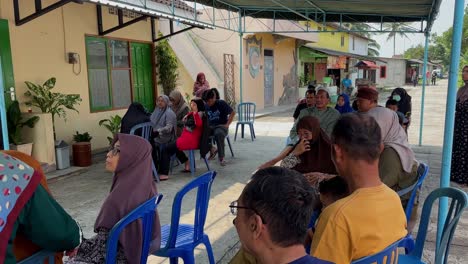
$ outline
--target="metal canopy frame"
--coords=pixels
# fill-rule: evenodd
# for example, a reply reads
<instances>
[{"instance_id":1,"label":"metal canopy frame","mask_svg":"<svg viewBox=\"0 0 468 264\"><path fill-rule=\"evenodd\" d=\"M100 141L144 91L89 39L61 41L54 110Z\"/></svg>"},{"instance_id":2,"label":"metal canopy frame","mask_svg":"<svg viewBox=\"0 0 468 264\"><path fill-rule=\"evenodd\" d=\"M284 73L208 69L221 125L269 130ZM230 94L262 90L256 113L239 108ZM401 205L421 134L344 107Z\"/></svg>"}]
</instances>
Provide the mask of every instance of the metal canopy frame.
<instances>
[{"instance_id":1,"label":"metal canopy frame","mask_svg":"<svg viewBox=\"0 0 468 264\"><path fill-rule=\"evenodd\" d=\"M16 26L20 26L29 22L56 9L71 2L81 3L81 1L79 0L59 0L56 2L46 7L43 7L42 2L42 0L34 0L35 6L35 12L32 14L23 18L21 18L19 0L13 0L14 11L15 21Z\"/></svg>"}]
</instances>

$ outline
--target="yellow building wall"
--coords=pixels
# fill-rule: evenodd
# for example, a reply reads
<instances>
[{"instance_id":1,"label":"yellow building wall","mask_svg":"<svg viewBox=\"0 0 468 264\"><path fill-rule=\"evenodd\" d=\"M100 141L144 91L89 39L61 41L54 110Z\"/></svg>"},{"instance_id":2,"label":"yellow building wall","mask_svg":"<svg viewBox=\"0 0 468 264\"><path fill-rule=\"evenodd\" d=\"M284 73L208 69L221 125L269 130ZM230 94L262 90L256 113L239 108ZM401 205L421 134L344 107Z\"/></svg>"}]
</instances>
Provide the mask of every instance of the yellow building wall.
<instances>
[{"instance_id":1,"label":"yellow building wall","mask_svg":"<svg viewBox=\"0 0 468 264\"><path fill-rule=\"evenodd\" d=\"M257 39L262 39L261 63L262 67L255 79L250 74L248 68L245 66L249 65L249 58L247 52L247 47L246 42L244 39L243 54L243 77L244 81L243 86L243 95L244 101L255 102L260 110L265 107L264 92L264 58L263 53L265 49L273 50L274 64L274 97L273 101L274 105L278 105L278 102L284 91L283 82L285 75L288 75L295 64L294 58L295 52L295 39L290 38L286 38L276 42L272 34L256 34ZM236 85L236 94L239 95L240 93L239 85Z\"/></svg>"},{"instance_id":2,"label":"yellow building wall","mask_svg":"<svg viewBox=\"0 0 468 264\"><path fill-rule=\"evenodd\" d=\"M192 93L193 93L193 87L195 79L189 73L183 65L183 64L178 58L178 62L179 66L178 69L179 78L177 84L177 90L179 90L186 99L186 94L187 94L192 98L194 97Z\"/></svg>"},{"instance_id":3,"label":"yellow building wall","mask_svg":"<svg viewBox=\"0 0 468 264\"><path fill-rule=\"evenodd\" d=\"M123 116L126 110L109 111L94 113L90 113L90 100L88 86L85 40L86 35L98 35L96 5L87 3L83 4L70 3L21 26L15 26L14 18L13 1L1 1L0 3L0 18L9 20L9 22L17 100L21 103L25 102L24 93L26 89L24 82L29 81L36 83L42 83L50 77L56 77L57 81L55 91L67 94L79 93L83 100L77 108L79 113L67 110L67 122L60 118L56 118L55 122L56 126L57 139L64 139L70 143L75 131L88 132L93 136L92 145L93 149L106 148L108 143L106 136L110 135L106 129L98 125L99 120L104 119L116 114ZM136 41L142 41L151 43L151 31L150 20L148 19L111 33L107 37L121 38ZM81 59L81 73L75 76L72 69L73 65L66 63L66 52L75 52L79 54ZM104 30L117 24L117 16L108 14L107 8L103 8ZM34 10L34 1L20 1L21 11L21 16L25 17ZM43 7L52 3L56 0L44 0Z\"/></svg>"},{"instance_id":4,"label":"yellow building wall","mask_svg":"<svg viewBox=\"0 0 468 264\"><path fill-rule=\"evenodd\" d=\"M349 34L345 32L331 32L336 30L335 28L328 26L324 26L326 27L326 31L318 33L318 42L308 44L311 46L319 48L323 48L338 51L349 52ZM318 30L320 26L321 30L325 30L323 24L313 22L308 22L310 30ZM344 37L344 46L341 45L341 37Z\"/></svg>"}]
</instances>

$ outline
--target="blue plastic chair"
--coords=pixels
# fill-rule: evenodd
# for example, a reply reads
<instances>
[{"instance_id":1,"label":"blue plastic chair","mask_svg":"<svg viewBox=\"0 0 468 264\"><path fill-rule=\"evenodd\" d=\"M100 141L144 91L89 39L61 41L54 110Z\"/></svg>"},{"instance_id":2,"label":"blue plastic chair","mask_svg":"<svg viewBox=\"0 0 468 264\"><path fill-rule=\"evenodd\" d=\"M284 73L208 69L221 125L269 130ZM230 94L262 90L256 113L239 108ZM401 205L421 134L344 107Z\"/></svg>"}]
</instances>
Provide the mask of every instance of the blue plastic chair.
<instances>
[{"instance_id":1,"label":"blue plastic chair","mask_svg":"<svg viewBox=\"0 0 468 264\"><path fill-rule=\"evenodd\" d=\"M143 233L143 240L141 256L140 263L146 263L149 253L150 245L152 241L153 227L154 216L156 211L157 206L160 202L163 196L164 195L159 194L145 202L136 208L126 216L117 223L114 226L110 231L107 243L106 258L106 264L115 264L117 255L117 248L119 237L124 228L128 225L137 220L142 219Z\"/></svg>"},{"instance_id":2,"label":"blue plastic chair","mask_svg":"<svg viewBox=\"0 0 468 264\"><path fill-rule=\"evenodd\" d=\"M27 258L23 260L18 262L18 264L31 264L44 263L45 259L46 261L47 259L49 264L54 264L55 262L55 256L56 252L54 252L47 250L42 250L38 252Z\"/></svg>"},{"instance_id":3,"label":"blue plastic chair","mask_svg":"<svg viewBox=\"0 0 468 264\"><path fill-rule=\"evenodd\" d=\"M210 264L215 264L213 252L209 238L204 232L204 227L206 219L212 184L217 172L210 171L194 179L180 190L175 196L172 208L171 224L162 226L161 249L153 253L153 255L170 258L170 264L178 263L178 257L182 258L185 264L191 264L195 263L194 250L199 244L203 243L206 247ZM187 224L179 224L180 218L182 200L187 193L196 188L198 188L195 209L195 217L193 225Z\"/></svg>"},{"instance_id":4,"label":"blue plastic chair","mask_svg":"<svg viewBox=\"0 0 468 264\"><path fill-rule=\"evenodd\" d=\"M188 150L190 166L191 175L194 176L196 171L195 150ZM175 154L171 157L170 164L170 174L172 171L174 161L178 160L177 159ZM208 171L210 171L208 160L206 157L202 157L202 158L204 161Z\"/></svg>"},{"instance_id":5,"label":"blue plastic chair","mask_svg":"<svg viewBox=\"0 0 468 264\"><path fill-rule=\"evenodd\" d=\"M399 256L399 263L407 264L420 263L425 263L421 260L425 242L432 209L434 202L443 197L451 198L449 210L446 219L439 219L439 221L445 220L442 232L441 240L436 243L435 258L435 263L440 264L447 262L451 241L460 217L467 206L468 202L468 196L464 191L454 188L448 187L437 189L431 192L424 202L420 223L415 244L412 239L406 239L404 247L405 246L409 254Z\"/></svg>"},{"instance_id":6,"label":"blue plastic chair","mask_svg":"<svg viewBox=\"0 0 468 264\"><path fill-rule=\"evenodd\" d=\"M399 257L398 252L398 247L401 240L399 240L391 245L380 252L370 256L364 257L360 259L353 261L352 264L370 264L374 263L379 264L395 264L399 263L398 258Z\"/></svg>"},{"instance_id":7,"label":"blue plastic chair","mask_svg":"<svg viewBox=\"0 0 468 264\"><path fill-rule=\"evenodd\" d=\"M244 125L248 125L250 129L250 135L253 142L255 137L256 138L254 130L254 124L256 108L256 104L251 102L246 102L238 105L238 121L236 125L236 129L235 136L234 140L236 141L239 124L241 127L241 135L243 139L244 137Z\"/></svg>"},{"instance_id":8,"label":"blue plastic chair","mask_svg":"<svg viewBox=\"0 0 468 264\"><path fill-rule=\"evenodd\" d=\"M146 122L133 126L130 132L131 135L136 135L144 138L149 142L151 143L152 123L150 122ZM153 161L152 163L152 168L153 176L157 182L160 182L159 176Z\"/></svg>"},{"instance_id":9,"label":"blue plastic chair","mask_svg":"<svg viewBox=\"0 0 468 264\"><path fill-rule=\"evenodd\" d=\"M408 223L410 220L411 216L417 194L420 190L429 170L429 168L426 164L422 163L420 163L417 172L418 177L416 183L408 187L397 192L400 197L407 194L407 193L411 192L411 195L406 207L405 210L406 217Z\"/></svg>"}]
</instances>

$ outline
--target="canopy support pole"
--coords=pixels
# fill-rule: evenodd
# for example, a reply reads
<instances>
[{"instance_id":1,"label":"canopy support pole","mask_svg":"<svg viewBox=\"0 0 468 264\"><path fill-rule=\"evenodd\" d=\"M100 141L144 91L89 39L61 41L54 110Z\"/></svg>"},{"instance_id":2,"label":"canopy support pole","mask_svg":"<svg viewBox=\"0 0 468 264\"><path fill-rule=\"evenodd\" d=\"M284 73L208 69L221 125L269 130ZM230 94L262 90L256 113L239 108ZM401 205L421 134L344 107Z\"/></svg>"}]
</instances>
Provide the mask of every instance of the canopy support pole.
<instances>
[{"instance_id":1,"label":"canopy support pole","mask_svg":"<svg viewBox=\"0 0 468 264\"><path fill-rule=\"evenodd\" d=\"M243 101L243 37L242 18L242 10L240 10L239 13L239 39L240 43L239 58L239 74L240 96L239 100L241 104Z\"/></svg>"},{"instance_id":2,"label":"canopy support pole","mask_svg":"<svg viewBox=\"0 0 468 264\"><path fill-rule=\"evenodd\" d=\"M457 90L457 83L460 58L462 31L464 11L464 0L456 0L454 10L453 33L452 40L451 61L450 66L446 110L444 135L444 139L441 174L440 181L440 187L450 187L450 182L451 162L454 131L456 98ZM443 229L445 223L444 221L447 215L448 199L443 197L439 201L438 225L437 234L436 250L439 248Z\"/></svg>"},{"instance_id":3,"label":"canopy support pole","mask_svg":"<svg viewBox=\"0 0 468 264\"><path fill-rule=\"evenodd\" d=\"M419 137L419 146L423 145L422 144L422 137L424 122L424 110L425 96L425 92L427 80L427 76L426 71L427 73L428 55L428 51L429 33L425 31L425 47L424 52L423 73L422 93L421 102L420 120Z\"/></svg>"},{"instance_id":4,"label":"canopy support pole","mask_svg":"<svg viewBox=\"0 0 468 264\"><path fill-rule=\"evenodd\" d=\"M2 131L1 130L3 141L3 149L5 150L9 150L9 137L7 124L6 113L5 95L3 75L1 57L0 58L0 109L0 116Z\"/></svg>"}]
</instances>

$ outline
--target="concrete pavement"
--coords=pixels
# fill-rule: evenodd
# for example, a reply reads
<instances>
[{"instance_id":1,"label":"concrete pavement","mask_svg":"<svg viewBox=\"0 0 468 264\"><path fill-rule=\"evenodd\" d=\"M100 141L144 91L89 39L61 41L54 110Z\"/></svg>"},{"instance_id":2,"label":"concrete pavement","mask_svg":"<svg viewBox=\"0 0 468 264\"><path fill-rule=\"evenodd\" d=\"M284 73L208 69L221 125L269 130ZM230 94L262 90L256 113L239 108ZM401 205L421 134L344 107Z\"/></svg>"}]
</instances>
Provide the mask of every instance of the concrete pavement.
<instances>
[{"instance_id":1,"label":"concrete pavement","mask_svg":"<svg viewBox=\"0 0 468 264\"><path fill-rule=\"evenodd\" d=\"M258 139L252 142L247 132L245 140L238 137L237 142L233 142L235 126L231 126L231 140L233 144L235 157L227 156L228 166L222 167L215 161L210 162L210 166L218 173L213 185L208 216L205 229L211 240L213 246L215 258L218 263L227 263L239 246L238 239L228 207L231 201L236 200L252 173L260 164L276 155L284 146L286 137L292 125L292 113L273 114L256 120L255 131ZM112 175L104 170L104 163L98 163L73 175L57 178L49 181L50 187L55 197L62 205L81 225L85 233L85 238L93 235L93 225L100 207L110 187ZM444 83L440 81L441 87L428 87L427 94L428 102L426 109L426 129L424 143L433 146L437 146L442 136L440 127L442 123L440 119L441 109L445 109ZM172 201L176 192L191 179L190 174L179 173L181 166L174 168L175 175L171 175L170 181L159 183L158 190L164 197L158 208L162 224L168 224L170 220ZM419 147L414 146L418 160L428 163L430 167L430 173L423 187L421 202L429 192L438 187L441 164L441 147ZM468 258L468 213L465 213L459 223L453 242L449 259L449 263L465 263ZM409 132L410 143L417 143L417 132L419 113L418 95L420 88L408 90L413 97L413 124ZM426 250L423 257L430 262L433 253L436 224L436 208L434 208L429 229ZM194 212L194 193L189 193L183 204L181 221L185 223L191 223ZM196 251L196 263L208 263L205 249L201 246ZM164 258L150 257L148 263L170 263ZM202 162L197 161L198 174L205 172L206 168Z\"/></svg>"}]
</instances>

